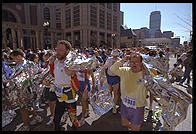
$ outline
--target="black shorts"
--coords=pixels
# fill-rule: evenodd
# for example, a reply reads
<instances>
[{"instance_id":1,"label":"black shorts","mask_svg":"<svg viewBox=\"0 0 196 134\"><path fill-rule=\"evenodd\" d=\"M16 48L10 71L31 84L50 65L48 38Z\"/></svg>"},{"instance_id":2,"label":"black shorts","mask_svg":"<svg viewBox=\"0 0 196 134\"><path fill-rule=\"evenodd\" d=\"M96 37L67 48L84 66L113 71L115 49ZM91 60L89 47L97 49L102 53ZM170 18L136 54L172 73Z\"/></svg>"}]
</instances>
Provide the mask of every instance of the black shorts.
<instances>
[{"instance_id":1,"label":"black shorts","mask_svg":"<svg viewBox=\"0 0 196 134\"><path fill-rule=\"evenodd\" d=\"M55 92L48 91L51 89L47 87L44 89L43 96L46 100L53 101L54 101L58 98L57 97Z\"/></svg>"}]
</instances>

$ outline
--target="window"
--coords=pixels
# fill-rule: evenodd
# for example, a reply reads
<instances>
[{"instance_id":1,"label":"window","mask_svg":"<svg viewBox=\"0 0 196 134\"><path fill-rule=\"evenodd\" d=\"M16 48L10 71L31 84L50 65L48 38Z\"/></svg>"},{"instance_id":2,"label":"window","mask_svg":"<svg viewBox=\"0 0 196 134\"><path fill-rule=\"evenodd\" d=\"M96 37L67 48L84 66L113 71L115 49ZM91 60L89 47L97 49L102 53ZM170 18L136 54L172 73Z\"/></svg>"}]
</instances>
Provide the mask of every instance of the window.
<instances>
[{"instance_id":1,"label":"window","mask_svg":"<svg viewBox=\"0 0 196 134\"><path fill-rule=\"evenodd\" d=\"M77 6L73 8L73 25L76 26L80 25L80 8L81 7Z\"/></svg>"},{"instance_id":2,"label":"window","mask_svg":"<svg viewBox=\"0 0 196 134\"><path fill-rule=\"evenodd\" d=\"M117 16L113 16L113 30L116 31L117 31Z\"/></svg>"},{"instance_id":3,"label":"window","mask_svg":"<svg viewBox=\"0 0 196 134\"><path fill-rule=\"evenodd\" d=\"M50 20L50 12L49 8L45 7L44 10L44 19L46 20Z\"/></svg>"},{"instance_id":4,"label":"window","mask_svg":"<svg viewBox=\"0 0 196 134\"><path fill-rule=\"evenodd\" d=\"M2 19L3 21L16 22L16 19L14 15L10 12L6 10L3 10L2 13Z\"/></svg>"},{"instance_id":5,"label":"window","mask_svg":"<svg viewBox=\"0 0 196 134\"><path fill-rule=\"evenodd\" d=\"M100 9L99 14L99 27L101 28L105 28L105 11Z\"/></svg>"},{"instance_id":6,"label":"window","mask_svg":"<svg viewBox=\"0 0 196 134\"><path fill-rule=\"evenodd\" d=\"M118 7L117 8L117 3L113 3L113 11L117 11Z\"/></svg>"},{"instance_id":7,"label":"window","mask_svg":"<svg viewBox=\"0 0 196 134\"><path fill-rule=\"evenodd\" d=\"M112 30L112 17L111 13L107 13L107 28L108 30Z\"/></svg>"},{"instance_id":8,"label":"window","mask_svg":"<svg viewBox=\"0 0 196 134\"><path fill-rule=\"evenodd\" d=\"M66 35L66 40L67 40L71 43L72 42L71 39L71 32L67 32Z\"/></svg>"},{"instance_id":9,"label":"window","mask_svg":"<svg viewBox=\"0 0 196 134\"><path fill-rule=\"evenodd\" d=\"M100 6L105 7L105 3L100 3L99 2Z\"/></svg>"},{"instance_id":10,"label":"window","mask_svg":"<svg viewBox=\"0 0 196 134\"><path fill-rule=\"evenodd\" d=\"M56 8L56 27L57 29L61 29L61 8Z\"/></svg>"},{"instance_id":11,"label":"window","mask_svg":"<svg viewBox=\"0 0 196 134\"><path fill-rule=\"evenodd\" d=\"M61 9L59 8L57 9L56 10L56 21L61 21Z\"/></svg>"},{"instance_id":12,"label":"window","mask_svg":"<svg viewBox=\"0 0 196 134\"><path fill-rule=\"evenodd\" d=\"M65 24L66 22L65 26L66 28L70 28L71 26L71 9L69 9L65 11Z\"/></svg>"},{"instance_id":13,"label":"window","mask_svg":"<svg viewBox=\"0 0 196 134\"><path fill-rule=\"evenodd\" d=\"M90 24L91 26L95 26L96 28L97 24L97 11L96 7L95 7L91 5L90 8Z\"/></svg>"},{"instance_id":14,"label":"window","mask_svg":"<svg viewBox=\"0 0 196 134\"><path fill-rule=\"evenodd\" d=\"M57 29L61 29L61 23L56 23L56 27Z\"/></svg>"},{"instance_id":15,"label":"window","mask_svg":"<svg viewBox=\"0 0 196 134\"><path fill-rule=\"evenodd\" d=\"M107 7L108 9L112 9L112 3L107 3Z\"/></svg>"}]
</instances>

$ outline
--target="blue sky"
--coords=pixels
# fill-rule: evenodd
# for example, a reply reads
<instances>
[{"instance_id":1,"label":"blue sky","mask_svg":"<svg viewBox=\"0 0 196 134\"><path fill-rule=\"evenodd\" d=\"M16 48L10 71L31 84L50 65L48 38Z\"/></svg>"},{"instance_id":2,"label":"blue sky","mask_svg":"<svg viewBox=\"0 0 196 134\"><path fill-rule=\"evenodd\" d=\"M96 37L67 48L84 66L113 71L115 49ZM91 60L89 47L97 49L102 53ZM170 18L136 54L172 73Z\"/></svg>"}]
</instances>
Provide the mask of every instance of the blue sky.
<instances>
[{"instance_id":1,"label":"blue sky","mask_svg":"<svg viewBox=\"0 0 196 134\"><path fill-rule=\"evenodd\" d=\"M124 25L127 25L129 29L130 28L134 29L138 29L142 27L146 27L149 28L149 23L150 13L153 11L160 11L161 13L161 31L170 31L170 30L174 32L174 37L180 37L181 41L179 42L181 43L185 40L189 40L190 36L190 30L192 30L192 20L193 22L192 15L192 3L121 3L120 6L120 10L124 12Z\"/></svg>"}]
</instances>

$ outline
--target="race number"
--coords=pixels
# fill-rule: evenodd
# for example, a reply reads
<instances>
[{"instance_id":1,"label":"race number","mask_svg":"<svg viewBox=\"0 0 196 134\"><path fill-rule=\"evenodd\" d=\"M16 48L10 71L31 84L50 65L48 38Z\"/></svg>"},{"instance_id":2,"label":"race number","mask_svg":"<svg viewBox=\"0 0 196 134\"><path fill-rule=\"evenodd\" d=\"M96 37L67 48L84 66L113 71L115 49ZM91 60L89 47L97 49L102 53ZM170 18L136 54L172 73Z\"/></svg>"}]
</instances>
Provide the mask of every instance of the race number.
<instances>
[{"instance_id":1,"label":"race number","mask_svg":"<svg viewBox=\"0 0 196 134\"><path fill-rule=\"evenodd\" d=\"M130 107L136 109L136 99L132 98L128 96L125 96L123 100L124 104L128 107Z\"/></svg>"}]
</instances>

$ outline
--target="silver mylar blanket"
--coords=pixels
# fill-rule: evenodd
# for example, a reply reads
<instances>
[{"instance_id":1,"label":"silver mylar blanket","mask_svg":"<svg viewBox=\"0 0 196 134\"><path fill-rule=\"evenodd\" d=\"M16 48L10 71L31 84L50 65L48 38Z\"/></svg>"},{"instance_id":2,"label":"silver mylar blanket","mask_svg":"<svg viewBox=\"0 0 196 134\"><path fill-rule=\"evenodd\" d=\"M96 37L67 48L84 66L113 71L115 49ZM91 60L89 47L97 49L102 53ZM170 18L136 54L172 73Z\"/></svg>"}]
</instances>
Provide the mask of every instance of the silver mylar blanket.
<instances>
[{"instance_id":1,"label":"silver mylar blanket","mask_svg":"<svg viewBox=\"0 0 196 134\"><path fill-rule=\"evenodd\" d=\"M104 67L100 67L94 74L96 82L96 88L99 90L94 94L92 96L91 92L89 95L90 103L93 109L94 113L100 116L101 116L106 113L110 110L111 110L111 109L113 105L113 100L111 96L111 94L108 88L107 87L107 83L105 73Z\"/></svg>"},{"instance_id":2,"label":"silver mylar blanket","mask_svg":"<svg viewBox=\"0 0 196 134\"><path fill-rule=\"evenodd\" d=\"M160 105L162 109L162 117L166 125L164 128L166 130L174 130L174 128L186 118L187 114L188 107L192 102L192 97L187 94L179 89L175 87L169 82L167 78L166 78L161 74L159 73L155 74L151 71L153 70L155 71L157 70L161 72L166 70L160 70L161 68L163 69L164 67L160 67L160 65L158 70L157 68L159 67L155 66L159 64L154 64L155 59L146 55L141 54L144 60L143 62L146 68L147 68L148 74L144 77L146 86L150 91L156 99ZM159 62L157 61L156 61L157 63Z\"/></svg>"},{"instance_id":3,"label":"silver mylar blanket","mask_svg":"<svg viewBox=\"0 0 196 134\"><path fill-rule=\"evenodd\" d=\"M49 68L45 69L42 73L38 73L38 69L39 70L37 66L31 62L26 60L23 60L12 69L12 74L10 78L11 79L2 79L4 80L2 81L7 83L6 86L3 86L4 90L6 93L3 97L3 101L5 97L6 98L11 102L11 108L6 106L4 106L2 107L6 109L1 110L3 111L2 116L2 127L3 127L8 124L13 120L15 116L15 112L12 110L10 109L13 109L19 106L24 106L25 101L22 99L21 98L25 97L29 99L30 99L31 102L36 100L40 98L43 90L43 87L41 83L45 77L46 78L49 74ZM20 99L21 99L23 103L19 104L17 100ZM37 97L34 100L34 94L31 92L35 92ZM29 86L31 91L30 92L26 90ZM28 104L26 105L30 105L32 104ZM30 98L27 97L29 96ZM25 102L28 103L30 102ZM5 105L7 104L2 104Z\"/></svg>"},{"instance_id":4,"label":"silver mylar blanket","mask_svg":"<svg viewBox=\"0 0 196 134\"><path fill-rule=\"evenodd\" d=\"M7 125L12 122L12 121L16 116L16 112L13 110L5 110L7 111L3 111L2 114L2 127L6 126Z\"/></svg>"},{"instance_id":5,"label":"silver mylar blanket","mask_svg":"<svg viewBox=\"0 0 196 134\"><path fill-rule=\"evenodd\" d=\"M64 62L64 66L69 68L70 70L74 70L76 71L88 69L89 70L94 69L99 65L98 62L97 58L94 56L93 56L89 58L87 58L83 55L79 53L70 52L67 56L66 60Z\"/></svg>"}]
</instances>

